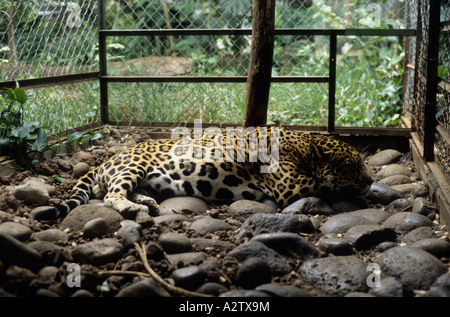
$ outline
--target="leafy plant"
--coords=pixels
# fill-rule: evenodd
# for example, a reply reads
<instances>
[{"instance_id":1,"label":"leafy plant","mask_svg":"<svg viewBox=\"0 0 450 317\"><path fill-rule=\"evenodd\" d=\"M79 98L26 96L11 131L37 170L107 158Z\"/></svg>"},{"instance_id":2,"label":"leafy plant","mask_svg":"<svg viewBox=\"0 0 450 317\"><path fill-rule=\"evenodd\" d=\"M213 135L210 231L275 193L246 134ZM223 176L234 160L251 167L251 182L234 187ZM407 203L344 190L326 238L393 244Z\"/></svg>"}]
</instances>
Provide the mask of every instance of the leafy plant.
<instances>
[{"instance_id":1,"label":"leafy plant","mask_svg":"<svg viewBox=\"0 0 450 317\"><path fill-rule=\"evenodd\" d=\"M81 145L88 141L92 141L97 140L104 137L103 132L104 134L105 130L100 130L100 132L96 132L90 129L89 128L87 136L86 134L85 136L83 132L75 132L69 135L66 142L71 143L77 141Z\"/></svg>"},{"instance_id":2,"label":"leafy plant","mask_svg":"<svg viewBox=\"0 0 450 317\"><path fill-rule=\"evenodd\" d=\"M39 123L35 121L23 123L23 105L28 101L28 96L25 91L19 88L7 89L2 94L4 106L0 114L0 151L4 154L12 155L18 158L27 158L27 150L30 148L38 152L42 152L48 149L47 142L47 136L43 128L39 126Z\"/></svg>"}]
</instances>

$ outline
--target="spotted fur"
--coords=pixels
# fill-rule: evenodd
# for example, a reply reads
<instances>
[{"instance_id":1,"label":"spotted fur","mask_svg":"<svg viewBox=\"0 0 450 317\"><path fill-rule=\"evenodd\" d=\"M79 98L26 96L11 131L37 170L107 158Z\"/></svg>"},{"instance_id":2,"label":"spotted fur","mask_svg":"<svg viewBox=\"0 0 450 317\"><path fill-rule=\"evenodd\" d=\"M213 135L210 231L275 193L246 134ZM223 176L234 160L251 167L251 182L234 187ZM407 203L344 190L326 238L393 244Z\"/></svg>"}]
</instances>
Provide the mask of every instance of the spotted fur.
<instances>
[{"instance_id":1,"label":"spotted fur","mask_svg":"<svg viewBox=\"0 0 450 317\"><path fill-rule=\"evenodd\" d=\"M364 196L369 190L372 179L370 173L358 152L344 142L300 133L282 128L260 128L246 131L245 135L229 137L215 131L205 134L201 138L189 138L157 140L140 143L123 151L79 179L66 203L39 212L34 215L35 219L53 219L66 216L72 209L87 202L92 194L101 191L104 195L104 203L125 215L134 214L141 211L158 214L159 208L158 203L164 199L175 196L192 196L201 198L207 201L230 201L242 199L257 200L271 197L281 208L303 197L327 195L331 193L338 193L352 196ZM268 166L269 160L274 153L278 150L278 165L262 173L263 168ZM264 158L264 147L268 151ZM278 143L279 149L275 148Z\"/></svg>"}]
</instances>

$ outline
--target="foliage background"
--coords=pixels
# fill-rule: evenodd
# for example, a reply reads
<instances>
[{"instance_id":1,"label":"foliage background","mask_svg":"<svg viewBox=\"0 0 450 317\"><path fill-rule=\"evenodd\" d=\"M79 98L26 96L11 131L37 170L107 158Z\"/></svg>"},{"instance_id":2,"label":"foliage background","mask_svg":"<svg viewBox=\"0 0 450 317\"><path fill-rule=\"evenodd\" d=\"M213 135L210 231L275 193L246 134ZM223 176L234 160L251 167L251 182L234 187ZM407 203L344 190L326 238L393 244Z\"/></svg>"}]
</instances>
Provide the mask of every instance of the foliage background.
<instances>
[{"instance_id":1,"label":"foliage background","mask_svg":"<svg viewBox=\"0 0 450 317\"><path fill-rule=\"evenodd\" d=\"M18 1L0 0L0 13L4 18L0 20L0 81L57 76L98 70L98 15L97 0L52 1L48 0ZM402 39L397 37L350 37L339 37L338 48L336 107L336 123L340 125L363 126L395 126L400 122L403 62ZM108 73L112 75L245 76L247 72L251 38L247 36L157 36L153 37L108 37ZM245 84L201 83L158 83L122 84L110 84L110 119L120 121L190 122L200 117L204 122L225 123L241 123L245 94ZM238 29L251 27L251 0L105 0L107 29L180 29L193 28ZM370 1L346 0L277 0L276 28L405 28L405 13L414 14L415 10L405 10L406 6L416 6L415 1L398 0ZM99 95L97 82L85 82L47 88L33 89L23 114L29 121L39 121L48 133L62 131L99 120ZM317 126L327 124L328 84L308 83L272 84L268 115L269 123ZM328 74L329 52L328 37L276 36L273 75L319 76ZM68 22L74 22L74 13L78 18L76 26L69 27Z\"/></svg>"}]
</instances>

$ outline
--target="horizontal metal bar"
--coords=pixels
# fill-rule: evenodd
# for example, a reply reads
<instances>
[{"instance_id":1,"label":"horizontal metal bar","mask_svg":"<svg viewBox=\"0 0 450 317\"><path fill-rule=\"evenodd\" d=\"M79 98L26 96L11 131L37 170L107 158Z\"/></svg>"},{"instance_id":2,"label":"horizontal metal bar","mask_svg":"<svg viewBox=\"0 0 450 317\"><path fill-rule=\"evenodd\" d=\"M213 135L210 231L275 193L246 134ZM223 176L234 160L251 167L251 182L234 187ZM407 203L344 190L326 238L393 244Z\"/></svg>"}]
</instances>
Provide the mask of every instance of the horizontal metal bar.
<instances>
[{"instance_id":1,"label":"horizontal metal bar","mask_svg":"<svg viewBox=\"0 0 450 317\"><path fill-rule=\"evenodd\" d=\"M350 36L416 36L416 30L414 29L345 29L345 31L343 35ZM340 35L342 34L337 34Z\"/></svg>"},{"instance_id":2,"label":"horizontal metal bar","mask_svg":"<svg viewBox=\"0 0 450 317\"><path fill-rule=\"evenodd\" d=\"M344 134L355 135L368 135L389 136L400 136L409 137L411 133L411 128L397 128L375 127L346 127L340 126L336 127L333 134L344 135Z\"/></svg>"},{"instance_id":3,"label":"horizontal metal bar","mask_svg":"<svg viewBox=\"0 0 450 317\"><path fill-rule=\"evenodd\" d=\"M190 35L195 35L199 36L204 35L240 35L240 36L253 34L251 29L140 29L126 30L112 29L110 30L99 30L99 33L106 36L158 36L181 35L187 36ZM275 35L281 36L284 35L319 35L328 36L332 34L341 35L377 36L416 36L416 30L412 29L275 29Z\"/></svg>"},{"instance_id":4,"label":"horizontal metal bar","mask_svg":"<svg viewBox=\"0 0 450 317\"><path fill-rule=\"evenodd\" d=\"M99 76L99 72L91 72L87 73L75 74L51 77L47 77L31 79L27 79L14 81L10 81L0 82L0 88L16 88L16 81L21 89L26 89L41 88L43 87L59 85L70 84L79 82L88 81L98 80Z\"/></svg>"},{"instance_id":5,"label":"horizontal metal bar","mask_svg":"<svg viewBox=\"0 0 450 317\"><path fill-rule=\"evenodd\" d=\"M247 76L100 76L100 78L109 82L192 82L226 83L245 83L247 80ZM275 83L299 82L312 83L326 83L330 80L328 76L274 76L271 80Z\"/></svg>"}]
</instances>

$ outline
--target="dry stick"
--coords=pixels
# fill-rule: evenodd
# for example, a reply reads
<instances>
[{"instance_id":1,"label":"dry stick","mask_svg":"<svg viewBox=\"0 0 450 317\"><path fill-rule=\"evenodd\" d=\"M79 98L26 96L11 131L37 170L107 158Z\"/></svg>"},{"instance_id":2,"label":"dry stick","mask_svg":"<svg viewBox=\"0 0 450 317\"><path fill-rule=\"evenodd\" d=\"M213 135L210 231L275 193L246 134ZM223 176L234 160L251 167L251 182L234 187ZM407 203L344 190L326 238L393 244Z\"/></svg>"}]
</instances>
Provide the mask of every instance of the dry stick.
<instances>
[{"instance_id":1,"label":"dry stick","mask_svg":"<svg viewBox=\"0 0 450 317\"><path fill-rule=\"evenodd\" d=\"M142 249L135 241L134 245L142 261L145 268L153 279L157 282L168 291L182 296L205 297L212 297L212 295L205 294L194 292L189 291L172 285L163 280L150 266L148 262L144 243L142 243Z\"/></svg>"}]
</instances>

